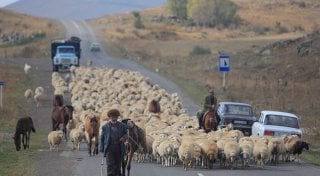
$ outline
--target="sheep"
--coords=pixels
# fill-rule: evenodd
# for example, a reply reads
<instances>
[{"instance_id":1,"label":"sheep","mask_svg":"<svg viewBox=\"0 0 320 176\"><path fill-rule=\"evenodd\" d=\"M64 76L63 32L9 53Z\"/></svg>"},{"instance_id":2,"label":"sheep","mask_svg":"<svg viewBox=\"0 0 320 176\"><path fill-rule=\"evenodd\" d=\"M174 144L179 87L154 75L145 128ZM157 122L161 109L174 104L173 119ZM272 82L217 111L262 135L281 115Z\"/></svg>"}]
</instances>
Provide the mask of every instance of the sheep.
<instances>
[{"instance_id":1,"label":"sheep","mask_svg":"<svg viewBox=\"0 0 320 176\"><path fill-rule=\"evenodd\" d=\"M26 74L28 74L31 68L31 66L25 63L24 68L25 75Z\"/></svg>"},{"instance_id":2,"label":"sheep","mask_svg":"<svg viewBox=\"0 0 320 176\"><path fill-rule=\"evenodd\" d=\"M48 141L50 149L50 151L57 148L57 151L59 151L59 146L62 140L63 135L63 131L59 130L60 131L51 131L48 135Z\"/></svg>"},{"instance_id":3,"label":"sheep","mask_svg":"<svg viewBox=\"0 0 320 176\"><path fill-rule=\"evenodd\" d=\"M198 161L200 160L202 153L201 147L197 144L192 142L182 142L179 148L178 153L179 159L182 161L184 170L187 171L187 169L192 167L194 162L194 167L196 167Z\"/></svg>"},{"instance_id":4,"label":"sheep","mask_svg":"<svg viewBox=\"0 0 320 176\"><path fill-rule=\"evenodd\" d=\"M279 163L279 156L285 153L285 149L284 142L282 139L278 138L271 138L270 140L269 138L268 146L270 153L270 159L271 163L273 163L275 165Z\"/></svg>"},{"instance_id":5,"label":"sheep","mask_svg":"<svg viewBox=\"0 0 320 176\"><path fill-rule=\"evenodd\" d=\"M212 164L218 157L218 149L217 144L213 141L203 138L204 139L200 139L196 140L196 144L197 142L201 148L203 152L202 161L202 166L204 166L206 168L212 168Z\"/></svg>"},{"instance_id":6,"label":"sheep","mask_svg":"<svg viewBox=\"0 0 320 176\"><path fill-rule=\"evenodd\" d=\"M285 141L286 153L286 161L290 161L290 154L296 155L297 154L298 154L297 159L298 157L298 164L299 162L299 155L302 153L303 149L309 150L309 143L308 143L293 135L288 141ZM293 161L297 158L295 158L291 161Z\"/></svg>"},{"instance_id":7,"label":"sheep","mask_svg":"<svg viewBox=\"0 0 320 176\"><path fill-rule=\"evenodd\" d=\"M236 141L230 140L231 141L227 141L224 146L224 151L226 158L227 165L228 163L230 167L232 170L234 166L234 164L238 164L236 162L240 154L240 147L238 143Z\"/></svg>"},{"instance_id":8,"label":"sheep","mask_svg":"<svg viewBox=\"0 0 320 176\"><path fill-rule=\"evenodd\" d=\"M286 152L285 161L288 161L286 162L290 161L290 154L291 154L295 144L299 139L300 141L300 137L297 135L286 135L282 137L284 141Z\"/></svg>"},{"instance_id":9,"label":"sheep","mask_svg":"<svg viewBox=\"0 0 320 176\"><path fill-rule=\"evenodd\" d=\"M266 144L265 140L258 140L254 145L253 152L253 156L256 162L259 167L263 168L265 163L268 161L270 154L270 153L267 143Z\"/></svg>"},{"instance_id":10,"label":"sheep","mask_svg":"<svg viewBox=\"0 0 320 176\"><path fill-rule=\"evenodd\" d=\"M242 167L244 168L249 166L249 163L251 158L253 154L253 143L250 139L249 137L244 138L246 139L241 140L242 138L240 140L242 141L239 141L240 150L241 152L240 151L240 155L242 162Z\"/></svg>"},{"instance_id":11,"label":"sheep","mask_svg":"<svg viewBox=\"0 0 320 176\"><path fill-rule=\"evenodd\" d=\"M31 89L27 89L24 94L27 100L27 102L31 102L30 101L33 95L33 91Z\"/></svg>"},{"instance_id":12,"label":"sheep","mask_svg":"<svg viewBox=\"0 0 320 176\"><path fill-rule=\"evenodd\" d=\"M73 151L76 147L79 152L80 149L80 145L81 141L85 139L85 135L84 130L85 132L84 126L83 124L78 127L80 128L75 128L71 130L69 135L70 139L73 144Z\"/></svg>"}]
</instances>

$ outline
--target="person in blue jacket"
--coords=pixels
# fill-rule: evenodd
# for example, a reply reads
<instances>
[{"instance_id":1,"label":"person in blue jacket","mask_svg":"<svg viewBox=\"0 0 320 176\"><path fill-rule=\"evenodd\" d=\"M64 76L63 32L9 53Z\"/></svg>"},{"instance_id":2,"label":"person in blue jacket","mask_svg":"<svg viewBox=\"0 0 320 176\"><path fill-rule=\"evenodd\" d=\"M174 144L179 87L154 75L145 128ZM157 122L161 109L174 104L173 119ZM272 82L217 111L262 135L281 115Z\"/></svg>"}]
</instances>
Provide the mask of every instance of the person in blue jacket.
<instances>
[{"instance_id":1,"label":"person in blue jacket","mask_svg":"<svg viewBox=\"0 0 320 176\"><path fill-rule=\"evenodd\" d=\"M102 132L100 138L100 152L102 152L106 158L107 168L107 175L110 176L120 176L121 174L121 157L122 159L125 153L125 147L124 143L128 140L127 129L127 125L123 123L118 121L118 117L120 116L120 112L116 109L111 109L107 114L110 119L106 124L102 126Z\"/></svg>"}]
</instances>

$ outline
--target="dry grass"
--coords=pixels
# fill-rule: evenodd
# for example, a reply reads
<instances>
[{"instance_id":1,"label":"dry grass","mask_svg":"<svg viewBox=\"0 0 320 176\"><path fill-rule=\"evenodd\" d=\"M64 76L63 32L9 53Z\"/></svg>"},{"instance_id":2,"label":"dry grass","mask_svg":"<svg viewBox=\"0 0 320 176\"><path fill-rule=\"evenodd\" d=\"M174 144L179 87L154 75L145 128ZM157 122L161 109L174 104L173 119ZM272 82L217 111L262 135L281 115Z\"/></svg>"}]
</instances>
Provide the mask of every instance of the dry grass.
<instances>
[{"instance_id":1,"label":"dry grass","mask_svg":"<svg viewBox=\"0 0 320 176\"><path fill-rule=\"evenodd\" d=\"M49 46L50 40L58 35L58 28L56 23L52 20L35 17L22 14L15 13L15 12L3 9L0 9L0 36L5 35L9 35L13 33L18 33L26 37L30 36L33 34L38 34L42 33L45 34L45 37L38 40L33 41L29 43L16 46L12 46L5 43L0 43L0 58L17 58L21 57L30 58L39 58L45 56L49 56Z\"/></svg>"},{"instance_id":2,"label":"dry grass","mask_svg":"<svg viewBox=\"0 0 320 176\"><path fill-rule=\"evenodd\" d=\"M133 59L151 69L159 69L161 74L165 75L177 82L200 102L205 94L206 85L215 86L220 102L224 100L246 102L252 104L257 112L266 109L285 111L291 110L301 117L303 127L308 128L306 139L311 142L314 148L320 147L319 136L313 133L319 129L315 124L319 124L317 117L320 112L320 104L318 100L320 96L319 88L320 68L319 55L302 58L298 57L295 45L279 50L274 50L266 57L259 55L259 51L266 45L280 40L293 39L303 36L317 29L320 24L320 19L315 17L320 16L320 2L313 0L306 2L299 0L291 1L287 0L281 1L274 0L268 1L258 0L234 0L239 6L239 15L243 21L242 25L232 29L214 29L190 27L184 27L178 24L172 24L168 21L156 22L152 21L153 18L164 17L168 16L164 7L155 8L140 12L145 28L140 30L133 29L133 14L128 14L109 16L90 21L99 34L99 38L104 38L108 44L119 51L126 51L125 58ZM218 72L217 59L219 52L225 52L231 56L231 71L227 76L227 89L221 88L222 74ZM192 57L189 55L195 45L205 48L211 48L212 55Z\"/></svg>"}]
</instances>

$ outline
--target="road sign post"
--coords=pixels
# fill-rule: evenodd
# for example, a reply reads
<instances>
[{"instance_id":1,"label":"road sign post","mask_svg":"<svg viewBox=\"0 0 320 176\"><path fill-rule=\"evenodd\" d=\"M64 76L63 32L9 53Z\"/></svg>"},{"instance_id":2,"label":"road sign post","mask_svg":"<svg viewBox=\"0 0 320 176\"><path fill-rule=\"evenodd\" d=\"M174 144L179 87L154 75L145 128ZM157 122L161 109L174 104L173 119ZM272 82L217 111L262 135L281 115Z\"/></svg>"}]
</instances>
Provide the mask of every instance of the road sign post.
<instances>
[{"instance_id":1,"label":"road sign post","mask_svg":"<svg viewBox=\"0 0 320 176\"><path fill-rule=\"evenodd\" d=\"M3 87L5 86L5 82L4 81L0 81L0 106L2 109L3 105Z\"/></svg>"},{"instance_id":2,"label":"road sign post","mask_svg":"<svg viewBox=\"0 0 320 176\"><path fill-rule=\"evenodd\" d=\"M220 55L219 58L219 71L223 73L222 87L225 88L226 82L226 73L230 71L230 57L227 55Z\"/></svg>"}]
</instances>

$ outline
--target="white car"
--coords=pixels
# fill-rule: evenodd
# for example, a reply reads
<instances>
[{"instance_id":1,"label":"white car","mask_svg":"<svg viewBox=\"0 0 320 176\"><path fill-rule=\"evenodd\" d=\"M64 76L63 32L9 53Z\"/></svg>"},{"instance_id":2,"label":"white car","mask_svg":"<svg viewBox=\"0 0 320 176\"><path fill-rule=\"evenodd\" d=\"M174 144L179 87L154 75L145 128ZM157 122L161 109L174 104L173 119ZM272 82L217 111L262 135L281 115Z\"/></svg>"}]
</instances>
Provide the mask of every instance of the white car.
<instances>
[{"instance_id":1,"label":"white car","mask_svg":"<svg viewBox=\"0 0 320 176\"><path fill-rule=\"evenodd\" d=\"M90 51L100 51L100 44L96 42L92 42L90 45Z\"/></svg>"},{"instance_id":2,"label":"white car","mask_svg":"<svg viewBox=\"0 0 320 176\"><path fill-rule=\"evenodd\" d=\"M282 112L276 111L261 111L258 122L255 122L252 127L252 135L265 136L263 135L276 136L281 136L286 134L291 135L297 135L301 137L302 135L302 131L300 128L300 118L295 115L291 113Z\"/></svg>"}]
</instances>

